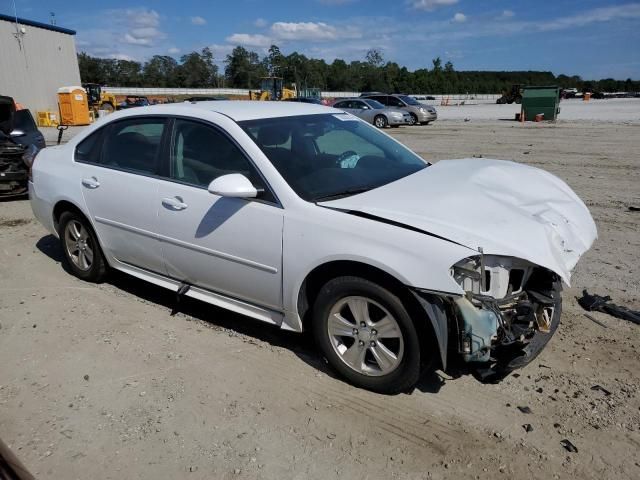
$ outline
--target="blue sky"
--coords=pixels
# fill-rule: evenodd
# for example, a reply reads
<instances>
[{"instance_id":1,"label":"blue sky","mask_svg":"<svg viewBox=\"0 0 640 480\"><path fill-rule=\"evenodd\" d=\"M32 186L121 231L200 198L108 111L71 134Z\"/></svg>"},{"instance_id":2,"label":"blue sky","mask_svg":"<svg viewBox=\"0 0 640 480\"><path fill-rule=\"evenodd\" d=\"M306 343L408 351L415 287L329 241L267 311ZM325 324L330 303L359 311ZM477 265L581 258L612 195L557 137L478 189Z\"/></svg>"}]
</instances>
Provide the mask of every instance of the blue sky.
<instances>
[{"instance_id":1,"label":"blue sky","mask_svg":"<svg viewBox=\"0 0 640 480\"><path fill-rule=\"evenodd\" d=\"M362 59L369 48L382 50L384 58L413 69L431 66L431 59L437 56L452 61L458 70L550 70L556 73L577 74L585 78L640 78L640 2L601 0L229 0L138 0L101 2L69 0L16 0L18 16L47 23L53 10L58 25L77 30L77 49L94 55L143 60L155 54L167 54L178 58L183 54L209 45L220 63L235 45L239 44L263 54L273 42L286 54L296 51L330 61L337 57L349 60ZM13 0L0 0L0 13L13 14Z\"/></svg>"}]
</instances>

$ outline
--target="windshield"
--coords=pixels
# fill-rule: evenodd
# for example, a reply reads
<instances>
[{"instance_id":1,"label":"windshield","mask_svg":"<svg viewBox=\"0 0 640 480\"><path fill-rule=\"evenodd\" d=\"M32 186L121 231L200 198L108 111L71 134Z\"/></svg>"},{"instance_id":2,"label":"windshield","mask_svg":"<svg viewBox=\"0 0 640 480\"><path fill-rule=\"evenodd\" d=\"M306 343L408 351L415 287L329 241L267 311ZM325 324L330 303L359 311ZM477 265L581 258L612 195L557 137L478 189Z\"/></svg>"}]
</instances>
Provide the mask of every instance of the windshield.
<instances>
[{"instance_id":1,"label":"windshield","mask_svg":"<svg viewBox=\"0 0 640 480\"><path fill-rule=\"evenodd\" d=\"M418 106L420 106L423 105L414 98L406 95L403 95L399 96L399 98L409 105Z\"/></svg>"},{"instance_id":2,"label":"windshield","mask_svg":"<svg viewBox=\"0 0 640 480\"><path fill-rule=\"evenodd\" d=\"M368 99L370 100L365 100L365 103L374 109L384 109L385 107L382 103L378 102L379 101Z\"/></svg>"},{"instance_id":3,"label":"windshield","mask_svg":"<svg viewBox=\"0 0 640 480\"><path fill-rule=\"evenodd\" d=\"M402 145L366 123L349 114L338 113L262 119L238 122L269 159L282 176L300 197L311 202L333 199L373 189L414 173L428 166L426 162Z\"/></svg>"}]
</instances>

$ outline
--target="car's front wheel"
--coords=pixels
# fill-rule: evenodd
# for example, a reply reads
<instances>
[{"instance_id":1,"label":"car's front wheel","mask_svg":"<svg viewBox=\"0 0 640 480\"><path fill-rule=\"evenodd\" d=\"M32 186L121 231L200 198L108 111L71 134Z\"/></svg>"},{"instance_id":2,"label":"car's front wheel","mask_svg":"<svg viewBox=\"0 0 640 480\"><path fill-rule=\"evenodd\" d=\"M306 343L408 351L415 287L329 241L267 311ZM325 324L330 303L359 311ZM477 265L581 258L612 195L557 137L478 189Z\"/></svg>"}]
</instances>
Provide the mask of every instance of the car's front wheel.
<instances>
[{"instance_id":1,"label":"car's front wheel","mask_svg":"<svg viewBox=\"0 0 640 480\"><path fill-rule=\"evenodd\" d=\"M378 128L384 128L386 127L388 123L386 117L383 116L383 115L379 115L375 117L374 121L374 125Z\"/></svg>"},{"instance_id":2,"label":"car's front wheel","mask_svg":"<svg viewBox=\"0 0 640 480\"><path fill-rule=\"evenodd\" d=\"M74 275L83 280L98 283L105 278L107 271L107 265L96 236L88 221L79 213L68 211L61 215L59 223L59 236L61 240L64 260L67 267Z\"/></svg>"},{"instance_id":3,"label":"car's front wheel","mask_svg":"<svg viewBox=\"0 0 640 480\"><path fill-rule=\"evenodd\" d=\"M408 390L416 383L420 375L421 355L420 343L415 326L402 302L395 294L375 283L359 277L345 276L332 279L323 286L314 304L313 319L313 333L319 347L331 366L350 382L357 386L381 393L396 393Z\"/></svg>"}]
</instances>

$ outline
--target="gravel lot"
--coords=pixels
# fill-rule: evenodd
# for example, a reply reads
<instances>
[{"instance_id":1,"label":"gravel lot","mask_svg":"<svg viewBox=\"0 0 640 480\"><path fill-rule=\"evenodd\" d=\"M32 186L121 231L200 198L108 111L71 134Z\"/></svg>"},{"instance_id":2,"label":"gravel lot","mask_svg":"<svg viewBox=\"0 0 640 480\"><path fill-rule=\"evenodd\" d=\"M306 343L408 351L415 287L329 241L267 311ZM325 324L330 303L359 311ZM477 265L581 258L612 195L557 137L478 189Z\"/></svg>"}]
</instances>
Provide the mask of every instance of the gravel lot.
<instances>
[{"instance_id":1,"label":"gravel lot","mask_svg":"<svg viewBox=\"0 0 640 480\"><path fill-rule=\"evenodd\" d=\"M589 104L563 102L563 120L554 125L497 121L510 106L477 106L440 108L441 121L429 126L389 131L429 160L477 156L508 159L544 168L563 178L586 202L598 224L599 238L578 266L572 285L563 291L565 309L558 334L535 362L496 385L484 385L467 375L456 378L441 372L425 376L413 393L387 397L356 389L335 378L306 337L283 332L245 318L188 299L173 317L174 294L123 275L113 274L109 282L98 286L81 282L61 269L59 244L34 220L27 200L0 202L0 436L40 479L192 478L196 479L377 478L531 478L640 479L640 327L599 313L593 314L607 329L587 319L574 298L583 290L612 296L615 302L640 310L640 213L628 211L630 205L640 206L640 162L639 158L640 102L609 101ZM583 121L570 120L570 105L604 113ZM559 442L569 439L579 451L571 454ZM532 413L523 413L518 407L529 407Z\"/></svg>"}]
</instances>

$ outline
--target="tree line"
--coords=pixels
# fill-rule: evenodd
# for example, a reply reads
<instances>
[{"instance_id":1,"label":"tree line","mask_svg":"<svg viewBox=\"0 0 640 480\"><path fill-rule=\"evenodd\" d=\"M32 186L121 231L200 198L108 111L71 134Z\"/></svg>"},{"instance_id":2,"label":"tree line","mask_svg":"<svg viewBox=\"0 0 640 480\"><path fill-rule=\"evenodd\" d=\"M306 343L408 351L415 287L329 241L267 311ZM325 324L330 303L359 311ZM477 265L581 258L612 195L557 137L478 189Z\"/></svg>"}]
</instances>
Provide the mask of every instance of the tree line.
<instances>
[{"instance_id":1,"label":"tree line","mask_svg":"<svg viewBox=\"0 0 640 480\"><path fill-rule=\"evenodd\" d=\"M373 91L436 94L456 93L495 94L510 89L512 84L531 85L557 85L564 88L576 88L580 91L614 92L619 91L640 91L640 81L607 79L599 80L583 80L580 76L556 75L549 71L456 71L451 61L444 63L440 58L433 59L429 67L411 71L395 62L385 61L381 52L375 49L369 50L364 59L349 62L339 59L329 63L321 59L310 58L297 52L285 56L276 45L272 45L264 56L240 46L235 47L224 59L224 70L219 69L214 60L213 52L208 47L182 56L178 61L171 56L155 55L145 62L95 57L83 52L78 57L82 82L122 87L238 88L259 89L260 78L268 75L282 77L286 85L296 84L297 88L319 88L325 91Z\"/></svg>"}]
</instances>

